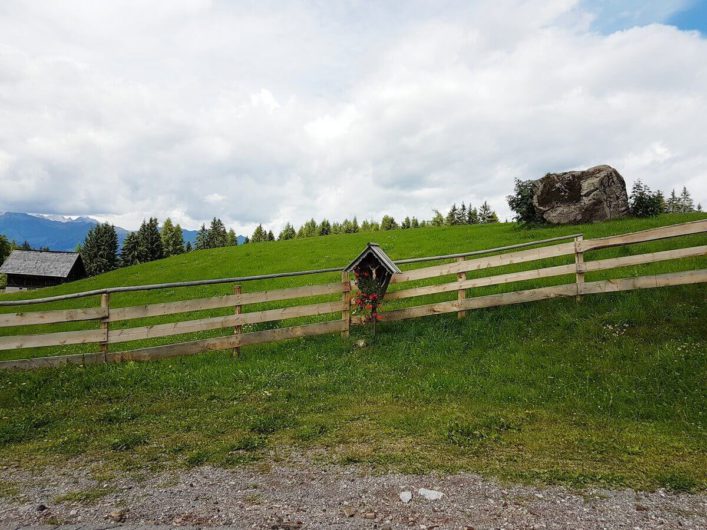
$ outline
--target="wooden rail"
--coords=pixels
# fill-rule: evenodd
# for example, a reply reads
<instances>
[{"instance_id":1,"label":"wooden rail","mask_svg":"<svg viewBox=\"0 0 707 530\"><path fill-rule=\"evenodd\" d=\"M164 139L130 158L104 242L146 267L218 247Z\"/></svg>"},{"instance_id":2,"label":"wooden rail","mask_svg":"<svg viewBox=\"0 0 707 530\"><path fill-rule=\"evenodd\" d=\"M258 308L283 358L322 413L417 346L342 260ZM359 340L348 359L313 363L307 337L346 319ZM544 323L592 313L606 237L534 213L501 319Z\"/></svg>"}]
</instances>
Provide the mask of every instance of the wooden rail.
<instances>
[{"instance_id":1,"label":"wooden rail","mask_svg":"<svg viewBox=\"0 0 707 530\"><path fill-rule=\"evenodd\" d=\"M351 325L362 323L362 319L351 314L351 283L345 271L340 282L258 292L242 293L239 284L231 295L128 307L111 307L109 292L102 293L100 307L93 308L7 313L0 314L0 327L35 326L60 323L93 323L99 328L36 334L0 336L0 350L5 350L83 344L98 344L101 352L0 361L0 368L24 369L64 365L153 360L227 349L236 352L243 346L338 332L346 338ZM586 261L586 253L599 249L707 232L707 220L704 220L586 241L579 235L573 241L525 250L516 250L467 260L472 253L453 255L457 261L405 271L392 277L393 284L450 276L450 282L415 287L389 292L384 300L391 301L442 293L456 293L455 300L381 312L383 321L393 321L454 312L462 319L470 310L556 298L668 286L707 283L707 269L601 281L585 281L585 273L673 260L707 256L707 245L605 259ZM574 283L482 296L469 296L468 289L562 276L573 276ZM110 352L110 344L190 334L215 330L230 330L227 335L118 352ZM117 329L112 323L132 320L220 309L232 308L231 314ZM574 255L571 263L468 279L468 272ZM331 314L340 315L324 322L250 331L250 326L269 322ZM248 305L331 296L329 301L312 301L299 305L252 311L244 310Z\"/></svg>"}]
</instances>

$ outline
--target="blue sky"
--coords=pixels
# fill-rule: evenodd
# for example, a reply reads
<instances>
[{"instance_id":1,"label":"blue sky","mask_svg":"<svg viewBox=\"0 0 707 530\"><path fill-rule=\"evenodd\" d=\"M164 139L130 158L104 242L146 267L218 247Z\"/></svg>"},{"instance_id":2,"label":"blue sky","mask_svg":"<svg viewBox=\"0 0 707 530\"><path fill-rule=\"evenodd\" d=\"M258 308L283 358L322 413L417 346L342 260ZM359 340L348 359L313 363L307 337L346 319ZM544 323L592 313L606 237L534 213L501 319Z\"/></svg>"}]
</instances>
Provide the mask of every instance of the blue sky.
<instances>
[{"instance_id":1,"label":"blue sky","mask_svg":"<svg viewBox=\"0 0 707 530\"><path fill-rule=\"evenodd\" d=\"M665 22L675 25L679 28L685 30L695 30L700 31L703 35L707 35L707 0L695 0L683 10L677 12Z\"/></svg>"},{"instance_id":2,"label":"blue sky","mask_svg":"<svg viewBox=\"0 0 707 530\"><path fill-rule=\"evenodd\" d=\"M703 35L707 34L707 0L587 0L582 3L583 7L594 14L596 18L593 23L594 28L604 33L608 33L633 27L654 23L659 23L673 25L682 30L699 30Z\"/></svg>"}]
</instances>

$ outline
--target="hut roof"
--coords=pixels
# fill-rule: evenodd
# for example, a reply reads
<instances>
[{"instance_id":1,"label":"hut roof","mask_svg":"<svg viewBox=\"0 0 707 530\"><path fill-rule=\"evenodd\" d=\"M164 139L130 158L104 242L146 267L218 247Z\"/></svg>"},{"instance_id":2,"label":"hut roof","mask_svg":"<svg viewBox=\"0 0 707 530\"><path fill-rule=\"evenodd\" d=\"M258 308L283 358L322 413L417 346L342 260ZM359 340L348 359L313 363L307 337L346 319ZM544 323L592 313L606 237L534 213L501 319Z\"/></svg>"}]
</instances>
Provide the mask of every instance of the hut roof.
<instances>
[{"instance_id":1,"label":"hut roof","mask_svg":"<svg viewBox=\"0 0 707 530\"><path fill-rule=\"evenodd\" d=\"M37 251L14 250L5 261L0 268L0 273L63 278L67 278L77 261L81 259L79 253L73 252Z\"/></svg>"},{"instance_id":2,"label":"hut roof","mask_svg":"<svg viewBox=\"0 0 707 530\"><path fill-rule=\"evenodd\" d=\"M367 247L362 251L360 255L351 262L344 270L347 271L353 271L355 267L369 255L373 255L388 271L390 274L401 273L400 269L395 264L392 260L381 248L377 243L368 243Z\"/></svg>"}]
</instances>

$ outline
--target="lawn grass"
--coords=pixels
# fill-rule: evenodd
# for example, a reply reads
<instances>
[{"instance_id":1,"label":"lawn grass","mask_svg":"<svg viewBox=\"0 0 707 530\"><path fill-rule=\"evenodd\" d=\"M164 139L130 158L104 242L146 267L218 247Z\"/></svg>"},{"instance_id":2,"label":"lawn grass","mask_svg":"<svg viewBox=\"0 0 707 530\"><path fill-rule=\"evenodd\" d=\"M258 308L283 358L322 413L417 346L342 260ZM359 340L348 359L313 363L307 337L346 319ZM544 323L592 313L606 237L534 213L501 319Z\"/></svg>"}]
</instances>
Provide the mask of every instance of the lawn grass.
<instances>
[{"instance_id":1,"label":"lawn grass","mask_svg":"<svg viewBox=\"0 0 707 530\"><path fill-rule=\"evenodd\" d=\"M269 462L293 451L339 464L362 463L379 471L394 470L412 472L468 470L516 481L565 484L580 487L592 485L698 491L707 487L705 422L707 366L707 286L698 285L584 297L580 303L566 299L472 311L463 321L447 315L380 325L374 342L366 329L355 329L350 340L326 336L245 348L237 361L223 351L161 362L63 368L21 373L0 372L0 461L23 466L63 465L76 459L109 470L150 470L205 464L235 466ZM121 270L80 282L31 294L38 296L102 287L296 270L343 265L372 237L395 258L474 250L581 231L589 238L701 218L693 215L525 231L510 225L413 230L299 240L201 252ZM119 306L229 293L230 285L116 295ZM704 259L688 259L587 276L587 280L706 267ZM707 243L703 235L593 253L588 259ZM307 277L247 284L246 291L324 281ZM522 283L524 288L566 282L568 278ZM517 285L474 290L474 295L522 288ZM438 295L401 302L414 305L450 296ZM27 355L22 351L2 353L6 359ZM365 348L354 345L358 338L368 339ZM74 301L64 306L79 306L87 301Z\"/></svg>"}]
</instances>

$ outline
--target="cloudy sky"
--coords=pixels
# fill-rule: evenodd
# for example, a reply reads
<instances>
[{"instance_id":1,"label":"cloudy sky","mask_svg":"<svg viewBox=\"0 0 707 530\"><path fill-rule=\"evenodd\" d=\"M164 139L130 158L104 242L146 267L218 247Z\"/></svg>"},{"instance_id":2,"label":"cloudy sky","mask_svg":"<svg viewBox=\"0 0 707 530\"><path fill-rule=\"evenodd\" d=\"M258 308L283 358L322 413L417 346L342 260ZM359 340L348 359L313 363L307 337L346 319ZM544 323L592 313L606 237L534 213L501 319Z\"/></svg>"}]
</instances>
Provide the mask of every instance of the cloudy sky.
<instances>
[{"instance_id":1,"label":"cloudy sky","mask_svg":"<svg viewBox=\"0 0 707 530\"><path fill-rule=\"evenodd\" d=\"M245 234L260 222L277 231L286 220L299 224L307 219L417 215L429 219L433 208L446 209L453 201L477 204L487 199L503 218L511 216L504 199L516 178L538 178L547 172L583 168L603 163L615 166L630 184L638 178L663 191L685 186L707 207L707 0L646 0L332 1L106 0L99 1L1 0L0 5L0 210L94 216L133 229L147 216L170 217L192 229L215 215Z\"/></svg>"}]
</instances>

